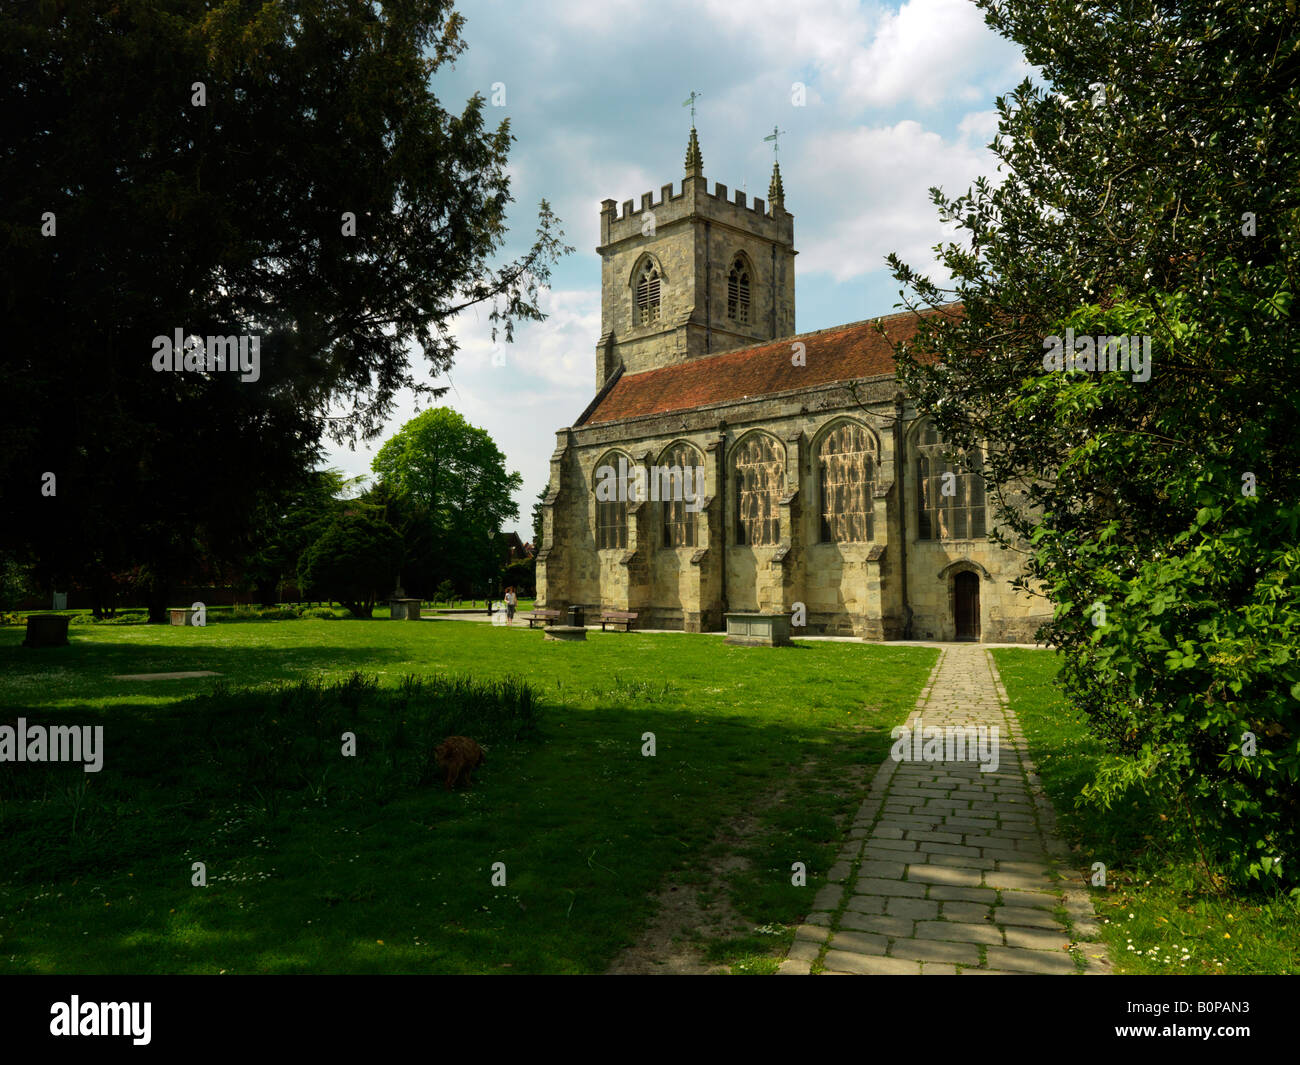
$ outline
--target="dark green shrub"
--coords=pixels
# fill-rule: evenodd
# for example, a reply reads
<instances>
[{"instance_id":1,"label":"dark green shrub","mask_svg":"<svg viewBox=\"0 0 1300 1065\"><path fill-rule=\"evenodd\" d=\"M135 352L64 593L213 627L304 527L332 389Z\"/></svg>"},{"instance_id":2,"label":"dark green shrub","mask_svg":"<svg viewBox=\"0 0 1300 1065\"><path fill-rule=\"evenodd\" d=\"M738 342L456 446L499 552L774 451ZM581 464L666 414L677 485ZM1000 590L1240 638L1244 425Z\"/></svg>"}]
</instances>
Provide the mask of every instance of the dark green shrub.
<instances>
[{"instance_id":1,"label":"dark green shrub","mask_svg":"<svg viewBox=\"0 0 1300 1065\"><path fill-rule=\"evenodd\" d=\"M72 616L69 621L69 625L82 625L86 624L105 625L135 625L148 623L148 613L143 611L123 611L112 617L96 618L90 614L77 614Z\"/></svg>"},{"instance_id":2,"label":"dark green shrub","mask_svg":"<svg viewBox=\"0 0 1300 1065\"><path fill-rule=\"evenodd\" d=\"M376 513L361 508L346 513L333 524L304 552L298 566L299 584L304 590L339 601L354 616L370 619L377 596L391 590L403 552L400 534Z\"/></svg>"},{"instance_id":3,"label":"dark green shrub","mask_svg":"<svg viewBox=\"0 0 1300 1065\"><path fill-rule=\"evenodd\" d=\"M346 616L333 608L325 607L313 607L303 609L300 616L304 618L308 618L328 620L336 620Z\"/></svg>"}]
</instances>

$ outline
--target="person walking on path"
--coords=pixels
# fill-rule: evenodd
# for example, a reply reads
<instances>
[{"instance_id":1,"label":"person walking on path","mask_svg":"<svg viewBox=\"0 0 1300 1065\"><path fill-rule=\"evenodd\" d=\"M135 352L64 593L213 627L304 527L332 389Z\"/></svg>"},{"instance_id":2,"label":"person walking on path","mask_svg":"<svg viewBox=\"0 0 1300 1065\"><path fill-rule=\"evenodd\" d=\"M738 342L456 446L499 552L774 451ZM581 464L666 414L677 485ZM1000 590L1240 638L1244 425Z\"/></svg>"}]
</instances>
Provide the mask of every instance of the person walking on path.
<instances>
[{"instance_id":1,"label":"person walking on path","mask_svg":"<svg viewBox=\"0 0 1300 1065\"><path fill-rule=\"evenodd\" d=\"M518 601L517 596L513 587L508 587L505 593L505 599L507 618L507 624L512 627L513 623L513 619Z\"/></svg>"}]
</instances>

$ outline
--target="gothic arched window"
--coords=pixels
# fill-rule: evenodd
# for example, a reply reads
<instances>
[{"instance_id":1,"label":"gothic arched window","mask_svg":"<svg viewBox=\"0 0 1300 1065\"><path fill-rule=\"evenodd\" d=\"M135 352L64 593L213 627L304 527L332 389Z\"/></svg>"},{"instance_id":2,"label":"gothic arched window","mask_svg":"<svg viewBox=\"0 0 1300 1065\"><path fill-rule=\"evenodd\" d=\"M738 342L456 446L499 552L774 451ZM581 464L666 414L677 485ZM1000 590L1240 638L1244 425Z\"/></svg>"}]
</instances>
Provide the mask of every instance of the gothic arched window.
<instances>
[{"instance_id":1,"label":"gothic arched window","mask_svg":"<svg viewBox=\"0 0 1300 1065\"><path fill-rule=\"evenodd\" d=\"M658 478L658 497L661 502L663 525L663 546L667 548L696 547L696 515L704 496L703 467L700 452L686 443L677 443L665 450L653 475Z\"/></svg>"},{"instance_id":2,"label":"gothic arched window","mask_svg":"<svg viewBox=\"0 0 1300 1065\"><path fill-rule=\"evenodd\" d=\"M826 435L817 452L821 522L820 539L823 543L869 542L872 538L872 498L875 478L876 452L874 439L864 426L846 422L839 425Z\"/></svg>"},{"instance_id":3,"label":"gothic arched window","mask_svg":"<svg viewBox=\"0 0 1300 1065\"><path fill-rule=\"evenodd\" d=\"M645 325L660 319L660 295L661 281L658 269L652 261L647 261L641 268L637 277L635 288L636 309L636 322L640 325Z\"/></svg>"},{"instance_id":4,"label":"gothic arched window","mask_svg":"<svg viewBox=\"0 0 1300 1065\"><path fill-rule=\"evenodd\" d=\"M918 539L926 540L980 539L986 536L985 496L981 453L977 450L969 456L969 470L959 467L931 421L927 420L918 432L916 438L918 510Z\"/></svg>"},{"instance_id":5,"label":"gothic arched window","mask_svg":"<svg viewBox=\"0 0 1300 1065\"><path fill-rule=\"evenodd\" d=\"M736 446L732 462L736 511L737 544L756 546L777 544L780 539L779 502L784 489L784 455L778 442L767 433L753 433Z\"/></svg>"},{"instance_id":6,"label":"gothic arched window","mask_svg":"<svg viewBox=\"0 0 1300 1065\"><path fill-rule=\"evenodd\" d=\"M731 266L728 281L727 314L729 318L739 323L748 323L750 319L750 270L743 256L738 255Z\"/></svg>"},{"instance_id":7,"label":"gothic arched window","mask_svg":"<svg viewBox=\"0 0 1300 1065\"><path fill-rule=\"evenodd\" d=\"M595 523L596 545L598 549L627 548L628 513L627 486L631 464L627 457L616 452L610 452L598 464L594 473L593 492L595 503ZM620 479L620 460L624 471Z\"/></svg>"}]
</instances>

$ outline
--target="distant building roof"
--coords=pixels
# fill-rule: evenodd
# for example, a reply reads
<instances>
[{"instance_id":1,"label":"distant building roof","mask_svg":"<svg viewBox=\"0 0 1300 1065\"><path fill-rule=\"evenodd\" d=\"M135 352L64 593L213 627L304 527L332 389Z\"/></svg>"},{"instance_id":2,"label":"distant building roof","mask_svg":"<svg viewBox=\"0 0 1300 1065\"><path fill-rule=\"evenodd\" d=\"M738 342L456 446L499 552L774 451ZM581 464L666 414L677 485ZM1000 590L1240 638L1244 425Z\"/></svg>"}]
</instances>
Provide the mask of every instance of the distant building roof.
<instances>
[{"instance_id":1,"label":"distant building roof","mask_svg":"<svg viewBox=\"0 0 1300 1065\"><path fill-rule=\"evenodd\" d=\"M864 321L732 350L636 374L623 374L577 425L590 425L694 408L838 382L894 374L893 342L910 339L916 332L918 316L910 311L881 318ZM796 344L803 344L802 365L792 363ZM878 324L885 326L886 335L881 334Z\"/></svg>"}]
</instances>

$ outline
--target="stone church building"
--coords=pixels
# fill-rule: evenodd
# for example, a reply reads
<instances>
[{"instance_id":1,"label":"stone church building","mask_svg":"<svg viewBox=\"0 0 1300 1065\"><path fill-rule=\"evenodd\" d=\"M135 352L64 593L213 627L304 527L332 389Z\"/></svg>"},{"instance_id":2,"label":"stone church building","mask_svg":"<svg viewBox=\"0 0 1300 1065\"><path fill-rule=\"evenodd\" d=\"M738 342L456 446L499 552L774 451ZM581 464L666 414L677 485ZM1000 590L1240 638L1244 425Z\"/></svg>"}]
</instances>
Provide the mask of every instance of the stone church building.
<instances>
[{"instance_id":1,"label":"stone church building","mask_svg":"<svg viewBox=\"0 0 1300 1065\"><path fill-rule=\"evenodd\" d=\"M941 438L898 389L889 339L906 339L916 328L910 312L874 320L797 335L795 328L794 229L777 164L766 201L705 181L697 134L692 128L680 191L669 184L635 202L604 200L601 207L602 333L596 347L595 397L573 424L557 431L537 561L537 606L637 612L636 627L717 632L729 611L804 614L807 624L792 633L854 635L867 639L1029 641L1050 607L1009 585L1020 569L1020 556L989 541L983 483L948 463ZM646 469L702 469L700 492L601 492L602 471Z\"/></svg>"}]
</instances>

